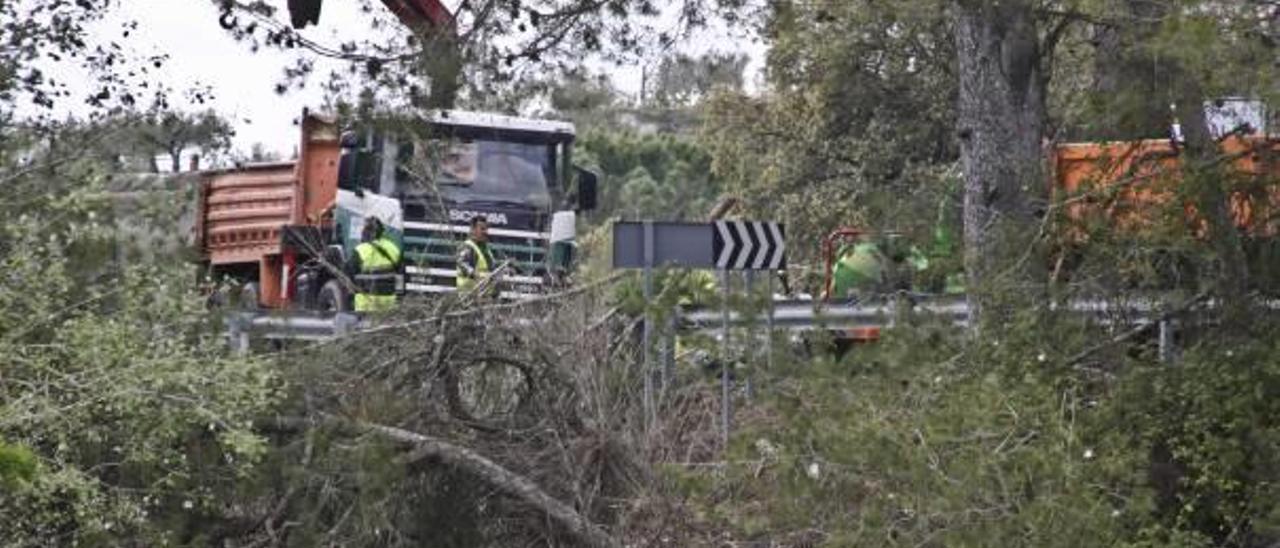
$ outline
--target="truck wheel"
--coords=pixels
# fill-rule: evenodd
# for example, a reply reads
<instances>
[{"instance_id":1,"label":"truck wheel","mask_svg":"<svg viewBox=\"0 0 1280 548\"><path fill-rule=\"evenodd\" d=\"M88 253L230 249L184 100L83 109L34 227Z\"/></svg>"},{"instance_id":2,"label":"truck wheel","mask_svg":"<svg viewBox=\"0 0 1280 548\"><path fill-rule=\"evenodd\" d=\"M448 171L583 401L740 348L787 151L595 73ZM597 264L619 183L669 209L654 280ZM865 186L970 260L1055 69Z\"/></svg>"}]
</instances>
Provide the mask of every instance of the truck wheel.
<instances>
[{"instance_id":1,"label":"truck wheel","mask_svg":"<svg viewBox=\"0 0 1280 548\"><path fill-rule=\"evenodd\" d=\"M350 300L346 292L341 283L336 280L330 280L321 287L316 299L316 309L322 312L329 312L334 313L350 311Z\"/></svg>"},{"instance_id":2,"label":"truck wheel","mask_svg":"<svg viewBox=\"0 0 1280 548\"><path fill-rule=\"evenodd\" d=\"M260 288L258 282L246 282L240 289L238 302L240 309L251 310L257 310L260 306L259 302Z\"/></svg>"}]
</instances>

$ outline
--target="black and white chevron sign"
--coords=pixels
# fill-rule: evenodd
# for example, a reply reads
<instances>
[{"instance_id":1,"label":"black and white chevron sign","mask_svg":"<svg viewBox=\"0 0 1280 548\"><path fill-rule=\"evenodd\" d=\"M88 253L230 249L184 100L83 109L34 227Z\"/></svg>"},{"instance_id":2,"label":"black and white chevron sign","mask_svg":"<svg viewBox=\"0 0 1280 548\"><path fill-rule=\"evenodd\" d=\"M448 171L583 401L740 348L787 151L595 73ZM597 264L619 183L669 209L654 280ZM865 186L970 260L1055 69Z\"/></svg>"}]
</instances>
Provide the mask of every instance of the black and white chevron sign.
<instances>
[{"instance_id":1,"label":"black and white chevron sign","mask_svg":"<svg viewBox=\"0 0 1280 548\"><path fill-rule=\"evenodd\" d=\"M714 222L715 230L713 236L713 254L717 270L777 270L785 267L785 253L786 249L783 226L779 223L771 222L729 220Z\"/></svg>"}]
</instances>

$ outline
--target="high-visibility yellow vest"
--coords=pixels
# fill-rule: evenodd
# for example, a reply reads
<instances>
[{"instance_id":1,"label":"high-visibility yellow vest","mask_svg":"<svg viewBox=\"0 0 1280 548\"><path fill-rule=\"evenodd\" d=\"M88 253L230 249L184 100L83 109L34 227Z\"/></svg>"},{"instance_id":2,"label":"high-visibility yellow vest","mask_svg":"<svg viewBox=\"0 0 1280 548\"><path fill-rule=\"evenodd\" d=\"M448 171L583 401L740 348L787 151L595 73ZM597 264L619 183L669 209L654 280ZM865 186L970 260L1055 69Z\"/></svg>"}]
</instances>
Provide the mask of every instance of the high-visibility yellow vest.
<instances>
[{"instance_id":1,"label":"high-visibility yellow vest","mask_svg":"<svg viewBox=\"0 0 1280 548\"><path fill-rule=\"evenodd\" d=\"M478 281L489 274L490 270L489 257L476 242L469 239L464 242L464 245L469 246L476 257L476 263L474 271L475 276L473 277L467 274L464 270L461 265L458 266L456 276L456 289L460 292L470 291L477 285ZM496 287L491 285L487 293L491 294L496 291Z\"/></svg>"},{"instance_id":2,"label":"high-visibility yellow vest","mask_svg":"<svg viewBox=\"0 0 1280 548\"><path fill-rule=\"evenodd\" d=\"M354 309L358 312L385 311L394 307L396 301L395 292L395 282L396 270L401 260L401 252L398 246L389 239L383 237L371 242L365 242L358 245L355 250L360 259L361 271L356 280L359 291L354 298Z\"/></svg>"}]
</instances>

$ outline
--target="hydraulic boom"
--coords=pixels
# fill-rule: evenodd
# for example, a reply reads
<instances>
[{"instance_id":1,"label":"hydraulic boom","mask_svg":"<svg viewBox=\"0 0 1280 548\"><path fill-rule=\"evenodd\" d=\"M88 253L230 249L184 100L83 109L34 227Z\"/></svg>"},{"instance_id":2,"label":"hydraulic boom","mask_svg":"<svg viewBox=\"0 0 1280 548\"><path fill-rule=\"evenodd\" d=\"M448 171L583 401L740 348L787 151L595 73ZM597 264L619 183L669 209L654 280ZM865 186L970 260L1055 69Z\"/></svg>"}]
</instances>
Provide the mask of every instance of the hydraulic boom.
<instances>
[{"instance_id":1,"label":"hydraulic boom","mask_svg":"<svg viewBox=\"0 0 1280 548\"><path fill-rule=\"evenodd\" d=\"M383 4L407 27L415 31L423 31L441 29L449 29L453 24L453 15L440 0L382 0ZM288 5L292 26L296 29L301 29L312 24L318 24L323 0L289 0Z\"/></svg>"}]
</instances>

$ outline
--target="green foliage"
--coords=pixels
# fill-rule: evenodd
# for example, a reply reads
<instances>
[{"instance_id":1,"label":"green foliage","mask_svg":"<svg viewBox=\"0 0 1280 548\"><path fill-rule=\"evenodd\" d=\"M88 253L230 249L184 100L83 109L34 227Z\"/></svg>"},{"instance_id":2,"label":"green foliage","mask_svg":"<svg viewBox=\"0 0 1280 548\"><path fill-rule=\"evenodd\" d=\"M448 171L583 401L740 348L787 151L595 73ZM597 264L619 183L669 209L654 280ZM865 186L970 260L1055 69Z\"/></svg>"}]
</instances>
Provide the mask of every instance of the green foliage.
<instances>
[{"instance_id":1,"label":"green foliage","mask_svg":"<svg viewBox=\"0 0 1280 548\"><path fill-rule=\"evenodd\" d=\"M1259 316L1247 334L1200 324L1187 329L1184 343L1192 346L1175 367L1156 363L1152 339L1096 346L1111 336L1094 328L1027 310L960 347L956 331L916 327L896 331L875 347L858 347L846 361L786 369L756 385L781 384L736 441L725 476L686 476L683 488L697 495L702 518L728 526L744 539L804 538L804 531L821 531L828 544L1054 545L1197 546L1209 545L1250 546L1272 543L1278 534L1275 485L1280 469L1272 460L1278 431L1272 417L1277 366L1273 320ZM1099 261L1113 268L1160 266L1151 257L1114 254ZM1167 243L1191 253L1204 252L1205 244L1169 235ZM1145 248L1094 240L1091 251ZM1133 271L1132 280L1151 280L1158 271ZM1178 206L1177 222L1186 223L1185 210Z\"/></svg>"},{"instance_id":2,"label":"green foliage","mask_svg":"<svg viewBox=\"0 0 1280 548\"><path fill-rule=\"evenodd\" d=\"M104 167L89 150L79 150L75 131L68 131L33 162L47 168L13 176L11 200L0 205L7 222L0 226L0 265L7 274L0 281L0 353L6 360L0 380L0 438L31 451L40 471L23 488L0 496L0 513L5 514L5 542L21 545L114 544L127 540L154 543L183 540L191 532L207 529L205 508L229 492L264 454L265 444L254 424L278 399L276 376L261 361L230 357L213 320L208 315L189 264L178 255L155 248L134 254L131 247L160 245L149 239L129 240L138 230L174 234L178 216L164 193L153 195L168 212L165 224L148 224L143 218L113 219L120 197L107 191ZM134 202L130 210L146 209Z\"/></svg>"},{"instance_id":3,"label":"green foliage","mask_svg":"<svg viewBox=\"0 0 1280 548\"><path fill-rule=\"evenodd\" d=\"M744 199L750 215L786 221L793 265L812 259L820 238L832 229L843 226L907 232L919 244L929 241L938 207L955 177L952 166L958 155L953 139L955 88L950 30L941 1L895 4L874 2L812 3L773 3L766 29L771 45L768 62L769 92L758 98L730 92L713 97L705 104L702 140L714 159L712 168L728 192Z\"/></svg>"},{"instance_id":4,"label":"green foliage","mask_svg":"<svg viewBox=\"0 0 1280 548\"><path fill-rule=\"evenodd\" d=\"M375 440L344 440L338 432L318 429L306 433L302 442L274 448L272 458L260 468L261 474L251 483L261 496L271 495L274 488L292 498L290 518L301 524L288 538L293 545L308 546L329 542L353 546L420 545L483 546L486 539L484 520L494 518L483 510L485 493L477 490L465 475L441 466L409 467L400 461L403 454L400 448Z\"/></svg>"},{"instance_id":5,"label":"green foliage","mask_svg":"<svg viewBox=\"0 0 1280 548\"><path fill-rule=\"evenodd\" d=\"M1256 545L1280 538L1280 458L1280 425L1276 421L1276 394L1280 392L1280 366L1274 334L1261 333L1255 338L1243 340L1237 338L1205 339L1183 355L1176 367L1142 367L1126 376L1117 387L1111 405L1105 406L1106 422L1114 427L1106 432L1105 444L1147 466L1153 520L1166 529L1196 532L1218 545Z\"/></svg>"},{"instance_id":6,"label":"green foliage","mask_svg":"<svg viewBox=\"0 0 1280 548\"><path fill-rule=\"evenodd\" d=\"M137 30L138 24L115 10L125 3L117 0L82 0L77 2L63 1L7 1L0 4L0 35L5 37L6 46L0 53L0 116L6 132L13 127L56 123L67 118L65 109L71 105L87 105L101 114L108 111L131 110L148 94L158 98L165 94L156 85L158 72L168 60L166 55L138 54L120 40L106 40L104 35L95 31L104 20L109 20L126 37ZM81 86L69 86L66 75L86 75Z\"/></svg>"},{"instance_id":7,"label":"green foliage","mask_svg":"<svg viewBox=\"0 0 1280 548\"><path fill-rule=\"evenodd\" d=\"M749 60L745 54L720 54L710 53L697 57L681 54L664 57L658 65L657 73L652 86L652 104L661 107L688 106L708 96L714 91L741 91L743 87L743 73Z\"/></svg>"},{"instance_id":8,"label":"green foliage","mask_svg":"<svg viewBox=\"0 0 1280 548\"><path fill-rule=\"evenodd\" d=\"M1083 480L1096 465L1089 457L1082 397L1077 387L1004 374L996 364L967 355L936 331L894 334L881 348L856 349L853 360L788 371L789 380L769 379L766 409L736 437L729 457L733 463L723 477L697 493L709 519L737 525L743 538L792 538L805 530L820 531L827 545L985 545L1072 546L1102 544L1118 537L1119 525L1101 489ZM1036 367L1034 355L1023 366Z\"/></svg>"},{"instance_id":9,"label":"green foliage","mask_svg":"<svg viewBox=\"0 0 1280 548\"><path fill-rule=\"evenodd\" d=\"M228 121L211 110L189 114L153 108L134 123L132 138L136 140L138 148L153 155L160 153L169 156L171 172L179 172L186 168L180 164L180 154L191 147L195 147L202 153L223 152L230 148L230 140L235 132Z\"/></svg>"},{"instance_id":10,"label":"green foliage","mask_svg":"<svg viewBox=\"0 0 1280 548\"><path fill-rule=\"evenodd\" d=\"M704 217L719 196L719 185L710 172L711 158L696 142L667 135L644 135L629 133L591 132L577 142L578 160L582 165L598 170L601 176L599 217L619 216L627 219L690 220Z\"/></svg>"},{"instance_id":11,"label":"green foliage","mask_svg":"<svg viewBox=\"0 0 1280 548\"><path fill-rule=\"evenodd\" d=\"M1108 350L1082 362L1075 354L1095 345L1102 334L1095 328L1068 322L1042 323L1029 313L1017 315L1006 328L979 341L961 342L950 329L923 325L894 330L878 345L857 347L844 361L794 362L756 381L761 395L735 434L724 470L667 469L678 490L691 496L692 511L704 525L727 528L739 540L795 542L805 538L827 545L1064 546L1101 545L1144 546L1265 546L1279 536L1276 484L1280 477L1275 401L1280 369L1274 336L1228 339L1213 330L1199 333L1177 366L1157 363L1146 345ZM1098 364L1114 373L1098 374Z\"/></svg>"},{"instance_id":12,"label":"green foliage","mask_svg":"<svg viewBox=\"0 0 1280 548\"><path fill-rule=\"evenodd\" d=\"M1103 25L1081 26L1064 43L1064 58L1075 58L1055 73L1076 83L1067 85L1081 91L1074 105L1061 103L1063 128L1072 139L1111 139L1168 138L1171 120L1170 103L1191 102L1198 109L1200 101L1227 96L1259 98L1274 105L1280 89L1274 68L1276 37L1274 15L1261 15L1266 9L1245 1L1204 8L1201 0L1157 3L1114 1L1084 3L1081 9Z\"/></svg>"},{"instance_id":13,"label":"green foliage","mask_svg":"<svg viewBox=\"0 0 1280 548\"><path fill-rule=\"evenodd\" d=\"M639 413L633 317L647 311L661 324L676 304L721 304L707 273L660 272L654 301L645 302L635 278L622 282L608 304L623 312L599 318L574 310L513 332L494 322L420 324L268 359L228 356L183 255L171 246L187 196L113 178L120 154L176 153L187 142L224 146L226 122L160 107L140 118L56 127L48 134L0 128L0 273L0 542L10 545L220 545L251 538L302 545L457 545L562 544L540 516L466 474L429 459L407 461L405 446L327 423L333 416L416 429L482 452L598 522L615 524L647 494L633 462L677 454L660 446L668 432L697 429L695 412L655 426ZM976 337L949 326L907 323L842 359L798 357L766 372L746 364L760 395L738 414L739 428L720 467L662 465L694 520L737 540L796 544L950 546L1263 546L1280 540L1280 431L1276 424L1280 376L1274 320L1260 314L1248 326L1186 325L1181 340L1187 350L1176 365L1160 364L1149 334L1113 341L1114 332L1020 306L1032 300L1018 289L988 303L1011 310ZM944 225L957 234L956 66L948 1L770 2L762 30L770 43L767 93L742 95L742 58L672 56L659 65L653 93L632 110L603 79L577 74L552 87L551 107L586 127L577 160L603 175L600 218L700 219L723 192L743 198L749 216L787 222L792 264L813 263L819 237L841 225L903 232L922 249ZM1054 3L1037 16L1053 55L1052 116L1061 136L1114 132L1119 139L1161 135L1168 101L1226 94L1274 97L1275 17L1258 19L1257 3L1175 1L1155 15L1134 12L1151 2L1089 1ZM355 108L453 98L421 96L423 74L469 77L466 104L511 107L544 88L506 85L530 79L516 60L582 54L559 38L521 51L503 32L571 36L590 52L611 38L629 55L642 48L636 22L658 12L652 1L614 1L602 10L568 0L539 4L557 12L493 9L461 55L478 69L461 74L455 56L400 56L404 40L341 49L405 63L364 62L344 83L364 92ZM1207 202L1219 187L1266 196L1274 181L1236 180L1205 169L1154 215L1150 233L1119 233L1107 217L1089 219L1084 246L1071 248L1054 293L1092 291L1119 298L1135 290L1200 291L1230 257L1188 232L1184 201ZM47 108L57 94L32 62L43 55L85 54L86 62L109 65L120 46L88 51L83 23L98 16L76 3L0 3L0 27L11 39L0 65L0 118L13 114L18 93ZM488 353L523 358L529 388L496 429L459 411L446 380ZM1276 276L1274 241L1248 236L1250 277L1261 290ZM581 239L594 269L607 271L608 224ZM293 45L293 38L241 16L232 35ZM107 73L90 103L135 102L121 79ZM955 246L930 256L932 286L956 268ZM758 314L764 297L731 297L728 308ZM699 25L705 5L693 2L683 15ZM1110 88L1098 83L1107 70L1127 76ZM409 47L419 55L442 43L414 40ZM687 130L693 121L705 122L696 138L671 136ZM305 62L287 74L299 80L311 71ZM687 348L718 343L685 336ZM746 361L757 349L730 350Z\"/></svg>"},{"instance_id":14,"label":"green foliage","mask_svg":"<svg viewBox=\"0 0 1280 548\"><path fill-rule=\"evenodd\" d=\"M8 444L0 441L0 485L7 490L15 490L25 483L32 481L36 474L38 465L36 457L29 448L19 445Z\"/></svg>"},{"instance_id":15,"label":"green foliage","mask_svg":"<svg viewBox=\"0 0 1280 548\"><path fill-rule=\"evenodd\" d=\"M616 123L616 116L619 106L620 98L605 74L591 74L577 71L573 71L562 76L549 94L550 107L560 116L568 116L580 131L589 128L600 128L609 127Z\"/></svg>"}]
</instances>

